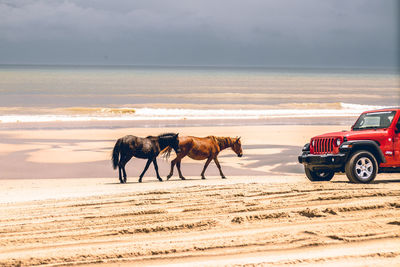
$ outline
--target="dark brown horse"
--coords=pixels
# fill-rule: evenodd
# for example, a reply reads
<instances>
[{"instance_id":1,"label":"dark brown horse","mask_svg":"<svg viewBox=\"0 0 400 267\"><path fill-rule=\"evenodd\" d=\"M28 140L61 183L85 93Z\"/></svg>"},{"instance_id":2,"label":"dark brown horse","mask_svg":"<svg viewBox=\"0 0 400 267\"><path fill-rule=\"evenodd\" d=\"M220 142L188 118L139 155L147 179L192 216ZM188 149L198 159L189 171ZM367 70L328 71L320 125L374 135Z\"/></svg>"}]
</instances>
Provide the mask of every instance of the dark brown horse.
<instances>
[{"instance_id":1,"label":"dark brown horse","mask_svg":"<svg viewBox=\"0 0 400 267\"><path fill-rule=\"evenodd\" d=\"M159 174L156 158L163 149L167 148L174 149L177 154L180 152L178 134L172 133L168 133L157 136L149 136L144 138L128 135L117 140L113 150L112 159L113 167L114 169L119 168L119 177L120 183L126 183L127 176L125 169L126 164L133 156L137 158L147 159L146 165L143 171L140 175L139 182L142 182L142 178L152 161L156 171L157 177L159 181L163 181ZM122 180L121 170L123 173L123 178Z\"/></svg>"},{"instance_id":2,"label":"dark brown horse","mask_svg":"<svg viewBox=\"0 0 400 267\"><path fill-rule=\"evenodd\" d=\"M182 174L180 167L182 158L186 156L186 155L195 160L202 160L207 159L201 174L202 179L205 179L204 173L210 162L213 159L219 170L220 174L223 179L226 178L222 171L221 167L217 158L219 152L229 147L236 153L238 157L242 157L242 150L241 145L240 138L222 137L209 136L204 138L189 136L179 137L179 144L180 152L177 153L177 157L171 162L171 169L169 174L167 177L167 181L173 174L173 170L176 163L179 174L179 176L183 181L185 178ZM167 155L171 152L171 148L169 148L165 150L162 152Z\"/></svg>"}]
</instances>

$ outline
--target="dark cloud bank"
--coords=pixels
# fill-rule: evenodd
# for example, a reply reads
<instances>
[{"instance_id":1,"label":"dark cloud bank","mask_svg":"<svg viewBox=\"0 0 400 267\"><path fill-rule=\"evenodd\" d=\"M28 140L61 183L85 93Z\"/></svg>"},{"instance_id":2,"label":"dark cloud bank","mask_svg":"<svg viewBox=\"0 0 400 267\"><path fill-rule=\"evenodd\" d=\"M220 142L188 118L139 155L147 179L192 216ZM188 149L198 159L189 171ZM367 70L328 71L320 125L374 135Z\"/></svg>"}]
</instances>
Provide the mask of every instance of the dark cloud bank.
<instances>
[{"instance_id":1,"label":"dark cloud bank","mask_svg":"<svg viewBox=\"0 0 400 267\"><path fill-rule=\"evenodd\" d=\"M399 50L399 7L396 0L277 0L273 1L257 0L240 1L236 0L145 0L141 1L121 0L116 1L104 0L0 0L0 63L94 64L175 65L251 65L274 66L394 67L398 66Z\"/></svg>"}]
</instances>

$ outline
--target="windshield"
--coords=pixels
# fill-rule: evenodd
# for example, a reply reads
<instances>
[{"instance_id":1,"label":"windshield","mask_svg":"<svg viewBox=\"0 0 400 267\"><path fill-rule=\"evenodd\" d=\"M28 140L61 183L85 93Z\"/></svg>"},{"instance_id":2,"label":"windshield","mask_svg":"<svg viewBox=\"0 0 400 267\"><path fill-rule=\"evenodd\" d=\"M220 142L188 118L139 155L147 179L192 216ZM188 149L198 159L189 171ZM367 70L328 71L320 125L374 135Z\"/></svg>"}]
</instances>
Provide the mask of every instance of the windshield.
<instances>
[{"instance_id":1,"label":"windshield","mask_svg":"<svg viewBox=\"0 0 400 267\"><path fill-rule=\"evenodd\" d=\"M371 129L382 128L388 128L391 124L394 117L396 113L396 111L383 111L385 112L380 112L366 113L361 115L355 124L353 128L353 130Z\"/></svg>"}]
</instances>

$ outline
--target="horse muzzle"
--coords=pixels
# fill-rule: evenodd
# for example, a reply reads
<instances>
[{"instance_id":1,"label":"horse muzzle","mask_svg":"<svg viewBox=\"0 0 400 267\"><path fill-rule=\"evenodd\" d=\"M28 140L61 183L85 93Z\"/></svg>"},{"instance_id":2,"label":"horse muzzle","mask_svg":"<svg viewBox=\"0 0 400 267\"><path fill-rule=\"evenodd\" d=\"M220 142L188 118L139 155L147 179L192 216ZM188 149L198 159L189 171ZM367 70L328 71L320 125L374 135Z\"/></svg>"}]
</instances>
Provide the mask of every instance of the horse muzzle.
<instances>
[{"instance_id":1,"label":"horse muzzle","mask_svg":"<svg viewBox=\"0 0 400 267\"><path fill-rule=\"evenodd\" d=\"M237 155L239 156L237 157L242 157L244 155L241 153Z\"/></svg>"}]
</instances>

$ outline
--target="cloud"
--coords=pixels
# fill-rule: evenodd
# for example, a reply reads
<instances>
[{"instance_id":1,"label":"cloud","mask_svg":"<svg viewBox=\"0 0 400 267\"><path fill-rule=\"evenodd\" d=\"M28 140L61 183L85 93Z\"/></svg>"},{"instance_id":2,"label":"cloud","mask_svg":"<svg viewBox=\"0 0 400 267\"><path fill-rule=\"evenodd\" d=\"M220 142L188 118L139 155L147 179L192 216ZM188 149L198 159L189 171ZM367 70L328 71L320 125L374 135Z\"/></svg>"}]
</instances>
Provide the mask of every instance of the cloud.
<instances>
[{"instance_id":1,"label":"cloud","mask_svg":"<svg viewBox=\"0 0 400 267\"><path fill-rule=\"evenodd\" d=\"M268 65L316 65L321 64L342 65L392 65L396 63L394 59L398 52L398 17L395 0L390 1L356 0L351 1L339 0L266 1L258 0L241 1L235 0L204 1L157 0L138 1L80 0L28 0L0 1L0 61L54 61L60 63L70 61L78 63L100 63L107 59L113 63L136 64L213 64Z\"/></svg>"}]
</instances>

